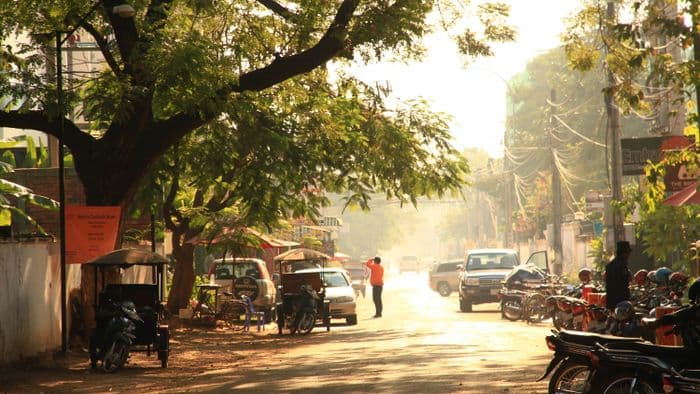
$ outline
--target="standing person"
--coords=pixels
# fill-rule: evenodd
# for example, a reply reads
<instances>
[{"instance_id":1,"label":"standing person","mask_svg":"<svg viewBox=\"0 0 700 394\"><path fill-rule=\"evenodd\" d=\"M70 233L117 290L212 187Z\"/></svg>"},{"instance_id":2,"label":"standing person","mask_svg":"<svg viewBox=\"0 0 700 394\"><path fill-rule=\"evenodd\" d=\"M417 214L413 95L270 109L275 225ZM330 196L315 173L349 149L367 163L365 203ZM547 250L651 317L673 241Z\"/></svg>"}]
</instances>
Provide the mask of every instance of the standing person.
<instances>
[{"instance_id":1,"label":"standing person","mask_svg":"<svg viewBox=\"0 0 700 394\"><path fill-rule=\"evenodd\" d=\"M608 309L613 310L619 302L626 301L630 299L629 281L631 276L627 265L631 251L630 243L626 241L618 241L616 245L616 254L612 261L606 265L605 272L606 298L606 305Z\"/></svg>"},{"instance_id":2,"label":"standing person","mask_svg":"<svg viewBox=\"0 0 700 394\"><path fill-rule=\"evenodd\" d=\"M383 307L381 298L383 287L383 282L384 268L381 264L381 258L377 256L367 261L366 265L370 271L370 283L372 286L373 301L375 305L375 318L381 317Z\"/></svg>"}]
</instances>

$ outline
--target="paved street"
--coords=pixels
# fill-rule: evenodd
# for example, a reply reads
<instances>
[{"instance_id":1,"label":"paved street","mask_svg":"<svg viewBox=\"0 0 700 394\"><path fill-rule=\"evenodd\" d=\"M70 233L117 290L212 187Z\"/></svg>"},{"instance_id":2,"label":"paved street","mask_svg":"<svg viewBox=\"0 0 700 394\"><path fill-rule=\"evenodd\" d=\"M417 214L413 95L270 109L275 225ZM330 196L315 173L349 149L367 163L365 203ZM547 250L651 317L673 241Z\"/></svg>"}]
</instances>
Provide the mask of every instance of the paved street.
<instances>
[{"instance_id":1,"label":"paved street","mask_svg":"<svg viewBox=\"0 0 700 394\"><path fill-rule=\"evenodd\" d=\"M534 382L551 358L543 339L549 328L549 324L530 326L524 323L502 320L495 304L476 306L474 313L459 313L456 293L444 299L427 288L427 275L405 274L397 278L389 278L385 290L385 317L373 320L374 309L370 298L359 300L359 321L357 326L334 325L330 333L317 327L310 336L277 336L274 324L268 326L264 334L246 334L229 330L178 329L174 336L170 367L161 370L155 358L136 353L126 368L111 376L87 370L87 361L80 360L80 354L74 354L68 371L55 369L4 371L0 380L10 391L121 392L131 390L169 392L194 391L357 393L365 392L400 393L407 392L527 393L546 392L546 384Z\"/></svg>"}]
</instances>

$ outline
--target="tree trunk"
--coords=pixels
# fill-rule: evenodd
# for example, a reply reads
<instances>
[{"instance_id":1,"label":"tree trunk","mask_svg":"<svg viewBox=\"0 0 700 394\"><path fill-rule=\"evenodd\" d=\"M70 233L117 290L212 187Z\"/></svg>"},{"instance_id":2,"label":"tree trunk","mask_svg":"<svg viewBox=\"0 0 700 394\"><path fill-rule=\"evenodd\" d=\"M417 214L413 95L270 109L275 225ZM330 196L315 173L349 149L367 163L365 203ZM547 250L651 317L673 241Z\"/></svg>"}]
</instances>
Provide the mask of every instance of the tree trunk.
<instances>
[{"instance_id":1,"label":"tree trunk","mask_svg":"<svg viewBox=\"0 0 700 394\"><path fill-rule=\"evenodd\" d=\"M172 286L168 297L167 308L173 314L177 314L179 309L187 307L191 295L195 280L194 263L194 249L195 245L186 243L187 240L191 238L190 231L186 231L184 237L173 231L172 237L173 249L173 257L175 258L176 264L172 281Z\"/></svg>"},{"instance_id":2,"label":"tree trunk","mask_svg":"<svg viewBox=\"0 0 700 394\"><path fill-rule=\"evenodd\" d=\"M81 300L83 308L83 323L87 333L96 327L95 314L97 303L95 287L95 269L91 266L81 265ZM102 290L103 276L104 274L104 284L117 283L121 282L120 272L117 266L112 268L104 268L97 271L98 278L97 289L97 295Z\"/></svg>"}]
</instances>

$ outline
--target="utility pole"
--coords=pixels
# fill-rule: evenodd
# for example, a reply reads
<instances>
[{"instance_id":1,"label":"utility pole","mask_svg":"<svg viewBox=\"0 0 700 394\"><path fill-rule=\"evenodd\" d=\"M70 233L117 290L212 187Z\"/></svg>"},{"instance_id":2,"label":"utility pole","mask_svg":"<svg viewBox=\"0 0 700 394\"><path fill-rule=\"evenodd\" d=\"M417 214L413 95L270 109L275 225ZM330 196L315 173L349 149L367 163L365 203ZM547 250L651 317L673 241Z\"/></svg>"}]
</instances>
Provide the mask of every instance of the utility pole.
<instances>
[{"instance_id":1,"label":"utility pole","mask_svg":"<svg viewBox=\"0 0 700 394\"><path fill-rule=\"evenodd\" d=\"M622 181L621 152L620 137L621 139L620 118L619 109L615 103L616 82L612 71L608 66L608 78L609 86L605 93L604 97L611 139L611 177L612 199L618 201L622 201ZM614 208L612 213L613 237L614 242L625 240L624 224L621 212ZM615 9L614 2L607 2L607 12L608 26L612 26L615 21ZM606 49L608 49L606 40Z\"/></svg>"},{"instance_id":2,"label":"utility pole","mask_svg":"<svg viewBox=\"0 0 700 394\"><path fill-rule=\"evenodd\" d=\"M696 64L700 64L700 5L698 1L690 1L689 11L691 15L691 29L693 36L693 59ZM700 83L696 82L695 86L696 104L696 116L697 114L696 122L699 129L700 129Z\"/></svg>"},{"instance_id":3,"label":"utility pole","mask_svg":"<svg viewBox=\"0 0 700 394\"><path fill-rule=\"evenodd\" d=\"M563 273L563 255L561 235L561 221L562 215L561 192L561 184L560 175L555 155L556 150L555 145L554 133L556 133L556 125L554 116L556 109L554 105L556 101L556 93L553 88L550 93L550 117L551 128L549 132L549 148L551 156L551 165L552 179L551 183L553 215L552 214L553 228L554 268L555 274L560 275Z\"/></svg>"},{"instance_id":4,"label":"utility pole","mask_svg":"<svg viewBox=\"0 0 700 394\"><path fill-rule=\"evenodd\" d=\"M511 244L511 237L512 227L511 216L512 208L511 185L511 175L509 167L509 160L505 154L504 156L504 174L503 172L504 180L504 221L503 244L503 248L509 248Z\"/></svg>"}]
</instances>

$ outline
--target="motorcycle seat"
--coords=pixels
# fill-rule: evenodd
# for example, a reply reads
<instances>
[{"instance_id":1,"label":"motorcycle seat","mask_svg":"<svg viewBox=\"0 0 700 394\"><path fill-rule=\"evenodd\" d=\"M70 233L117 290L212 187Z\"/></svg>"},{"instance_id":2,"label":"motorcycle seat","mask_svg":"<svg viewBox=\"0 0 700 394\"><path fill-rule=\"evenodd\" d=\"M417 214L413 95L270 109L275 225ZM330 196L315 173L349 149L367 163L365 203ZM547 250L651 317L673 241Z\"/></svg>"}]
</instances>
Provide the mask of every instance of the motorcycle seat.
<instances>
[{"instance_id":1,"label":"motorcycle seat","mask_svg":"<svg viewBox=\"0 0 700 394\"><path fill-rule=\"evenodd\" d=\"M565 341L593 347L598 343L606 345L611 343L642 342L641 338L622 337L588 332L564 330L560 332L560 338Z\"/></svg>"},{"instance_id":2,"label":"motorcycle seat","mask_svg":"<svg viewBox=\"0 0 700 394\"><path fill-rule=\"evenodd\" d=\"M645 341L639 341L637 342L631 342L610 344L609 348L617 350L634 350L649 356L657 356L661 358L678 358L689 359L693 356L691 351L681 346L672 346L658 345Z\"/></svg>"}]
</instances>

